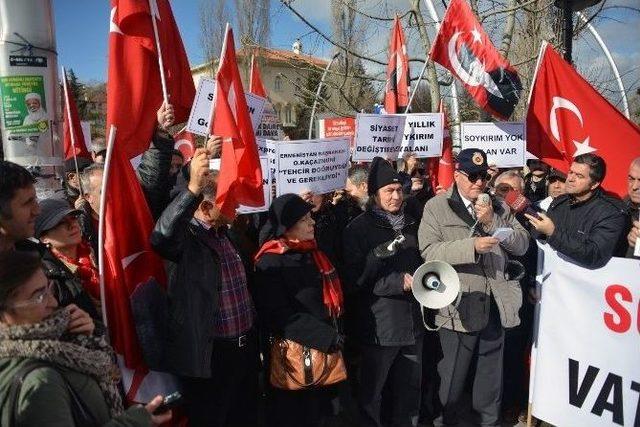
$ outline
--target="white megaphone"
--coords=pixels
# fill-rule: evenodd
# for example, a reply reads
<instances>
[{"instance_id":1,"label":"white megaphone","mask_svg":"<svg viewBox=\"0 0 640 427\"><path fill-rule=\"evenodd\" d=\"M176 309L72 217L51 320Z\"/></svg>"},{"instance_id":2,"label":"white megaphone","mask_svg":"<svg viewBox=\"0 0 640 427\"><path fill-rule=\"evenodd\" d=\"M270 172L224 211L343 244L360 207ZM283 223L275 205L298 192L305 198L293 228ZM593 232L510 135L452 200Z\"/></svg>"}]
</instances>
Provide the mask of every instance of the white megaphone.
<instances>
[{"instance_id":1,"label":"white megaphone","mask_svg":"<svg viewBox=\"0 0 640 427\"><path fill-rule=\"evenodd\" d=\"M458 297L460 289L460 281L457 273L451 265L442 261L429 261L420 266L413 275L412 292L416 300L423 306L430 309L441 309L453 303Z\"/></svg>"}]
</instances>

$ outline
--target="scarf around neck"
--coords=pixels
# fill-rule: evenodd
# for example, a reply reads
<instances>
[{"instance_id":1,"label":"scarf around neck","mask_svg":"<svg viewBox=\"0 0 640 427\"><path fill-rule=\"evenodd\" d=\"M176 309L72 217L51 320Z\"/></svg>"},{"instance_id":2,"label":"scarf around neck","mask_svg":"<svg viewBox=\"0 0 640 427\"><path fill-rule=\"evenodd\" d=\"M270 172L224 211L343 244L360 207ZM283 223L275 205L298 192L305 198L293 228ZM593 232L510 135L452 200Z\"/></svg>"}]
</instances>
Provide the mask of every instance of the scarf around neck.
<instances>
[{"instance_id":1,"label":"scarf around neck","mask_svg":"<svg viewBox=\"0 0 640 427\"><path fill-rule=\"evenodd\" d=\"M336 318L342 314L343 308L343 294L340 280L334 267L327 256L322 251L317 248L317 244L315 240L296 242L284 239L270 240L264 243L254 258L256 263L261 256L268 253L279 254L283 254L290 250L302 252L310 252L318 269L322 275L323 283L323 303L327 308L331 317Z\"/></svg>"},{"instance_id":2,"label":"scarf around neck","mask_svg":"<svg viewBox=\"0 0 640 427\"><path fill-rule=\"evenodd\" d=\"M91 247L83 240L78 246L77 251L77 259L74 259L66 255L52 247L51 249L55 256L68 265L75 267L74 273L79 279L82 284L82 286L95 300L100 300L100 290L99 273Z\"/></svg>"},{"instance_id":3,"label":"scarf around neck","mask_svg":"<svg viewBox=\"0 0 640 427\"><path fill-rule=\"evenodd\" d=\"M119 389L119 374L112 358L113 351L104 337L79 335L66 333L70 318L68 311L61 309L41 322L35 324L8 326L0 324L0 358L28 358L40 360L88 375L96 380L103 394L112 418L123 413L123 405Z\"/></svg>"},{"instance_id":4,"label":"scarf around neck","mask_svg":"<svg viewBox=\"0 0 640 427\"><path fill-rule=\"evenodd\" d=\"M405 225L404 202L400 209L397 213L391 213L380 208L377 204L372 206L372 212L378 217L390 224L394 231L401 232Z\"/></svg>"}]
</instances>

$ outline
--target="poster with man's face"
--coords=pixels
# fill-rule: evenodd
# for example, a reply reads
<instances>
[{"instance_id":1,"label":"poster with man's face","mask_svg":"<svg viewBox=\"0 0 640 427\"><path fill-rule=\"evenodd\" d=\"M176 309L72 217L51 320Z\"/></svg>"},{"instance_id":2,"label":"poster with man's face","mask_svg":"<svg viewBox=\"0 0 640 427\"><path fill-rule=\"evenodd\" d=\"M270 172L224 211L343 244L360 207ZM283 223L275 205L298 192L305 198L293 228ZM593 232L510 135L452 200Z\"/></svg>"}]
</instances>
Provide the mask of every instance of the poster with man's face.
<instances>
[{"instance_id":1,"label":"poster with man's face","mask_svg":"<svg viewBox=\"0 0 640 427\"><path fill-rule=\"evenodd\" d=\"M26 134L43 133L49 131L49 122L50 118L47 112L43 76L6 76L0 78L0 94L5 127L13 134Z\"/></svg>"}]
</instances>

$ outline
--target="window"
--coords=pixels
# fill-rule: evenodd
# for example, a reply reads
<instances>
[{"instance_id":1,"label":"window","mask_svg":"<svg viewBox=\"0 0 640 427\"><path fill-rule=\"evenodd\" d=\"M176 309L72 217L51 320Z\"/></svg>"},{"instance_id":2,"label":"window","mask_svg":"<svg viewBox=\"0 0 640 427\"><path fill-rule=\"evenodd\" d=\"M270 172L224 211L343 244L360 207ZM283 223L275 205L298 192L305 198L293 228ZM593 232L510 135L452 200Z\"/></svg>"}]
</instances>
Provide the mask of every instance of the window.
<instances>
[{"instance_id":1,"label":"window","mask_svg":"<svg viewBox=\"0 0 640 427\"><path fill-rule=\"evenodd\" d=\"M285 107L285 116L284 123L289 124L293 123L292 122L292 112L290 104Z\"/></svg>"},{"instance_id":2,"label":"window","mask_svg":"<svg viewBox=\"0 0 640 427\"><path fill-rule=\"evenodd\" d=\"M282 79L280 76L276 76L275 79L274 88L275 86L275 91L279 91L278 92L282 90Z\"/></svg>"}]
</instances>

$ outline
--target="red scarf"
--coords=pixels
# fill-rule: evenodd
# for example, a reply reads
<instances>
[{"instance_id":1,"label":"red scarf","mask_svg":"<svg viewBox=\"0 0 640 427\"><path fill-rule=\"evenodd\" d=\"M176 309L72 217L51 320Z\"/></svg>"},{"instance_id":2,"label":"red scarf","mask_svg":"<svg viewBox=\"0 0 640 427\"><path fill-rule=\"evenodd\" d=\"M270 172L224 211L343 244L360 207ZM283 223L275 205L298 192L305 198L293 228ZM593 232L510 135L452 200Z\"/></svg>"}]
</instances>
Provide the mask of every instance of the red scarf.
<instances>
[{"instance_id":1,"label":"red scarf","mask_svg":"<svg viewBox=\"0 0 640 427\"><path fill-rule=\"evenodd\" d=\"M78 245L77 252L77 259L72 259L54 248L52 250L56 257L66 263L77 267L75 274L81 282L84 289L95 299L100 300L100 294L99 273L92 258L92 252L91 247L84 241Z\"/></svg>"},{"instance_id":2,"label":"red scarf","mask_svg":"<svg viewBox=\"0 0 640 427\"><path fill-rule=\"evenodd\" d=\"M260 257L266 253L283 254L290 250L302 252L311 252L316 265L322 276L323 280L323 301L329 312L330 316L337 317L341 315L343 310L343 294L340 280L334 267L327 256L317 248L317 244L315 240L311 240L296 242L284 239L270 240L264 243L256 255L255 258L256 263Z\"/></svg>"}]
</instances>

